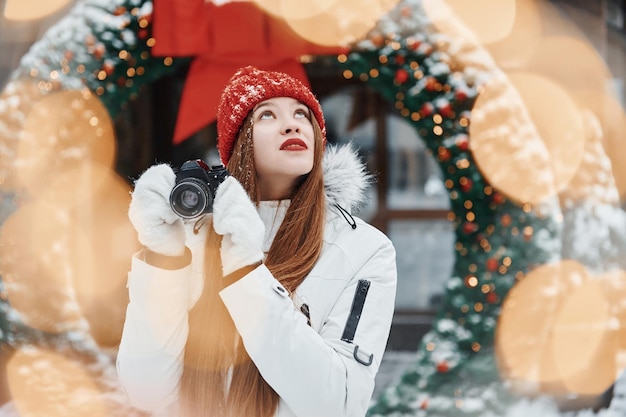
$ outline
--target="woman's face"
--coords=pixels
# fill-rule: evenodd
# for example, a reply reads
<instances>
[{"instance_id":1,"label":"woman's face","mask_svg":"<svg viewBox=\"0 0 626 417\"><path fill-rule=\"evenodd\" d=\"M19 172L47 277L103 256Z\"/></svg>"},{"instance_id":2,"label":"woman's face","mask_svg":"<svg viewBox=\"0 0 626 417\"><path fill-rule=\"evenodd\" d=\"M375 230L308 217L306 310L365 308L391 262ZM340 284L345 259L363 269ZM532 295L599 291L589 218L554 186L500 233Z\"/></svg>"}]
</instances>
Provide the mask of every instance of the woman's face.
<instances>
[{"instance_id":1,"label":"woman's face","mask_svg":"<svg viewBox=\"0 0 626 417\"><path fill-rule=\"evenodd\" d=\"M307 106L293 98L287 97L279 97L269 99L258 104L253 111L253 128L252 132L254 151L254 157L257 174L257 185L261 193L261 200L271 200L289 198L291 192L299 177L309 173L312 169L314 161L314 132L310 117L310 111Z\"/></svg>"}]
</instances>

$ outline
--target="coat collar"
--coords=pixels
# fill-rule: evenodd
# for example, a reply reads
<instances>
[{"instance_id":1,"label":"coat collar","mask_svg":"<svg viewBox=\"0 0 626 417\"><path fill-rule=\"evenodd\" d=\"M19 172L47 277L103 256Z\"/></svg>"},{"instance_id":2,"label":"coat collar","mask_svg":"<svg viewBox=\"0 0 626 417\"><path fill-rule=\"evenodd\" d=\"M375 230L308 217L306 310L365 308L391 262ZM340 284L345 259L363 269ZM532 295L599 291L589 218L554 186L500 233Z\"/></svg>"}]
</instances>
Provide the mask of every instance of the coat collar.
<instances>
[{"instance_id":1,"label":"coat collar","mask_svg":"<svg viewBox=\"0 0 626 417\"><path fill-rule=\"evenodd\" d=\"M368 174L356 151L351 144L337 146L327 144L322 164L327 207L338 215L343 217L354 230L356 223L350 212L358 208L366 202L366 196L365 192L372 180L372 176ZM263 250L267 252L282 221L290 204L290 199L280 201L262 201L259 205L259 214L266 227Z\"/></svg>"},{"instance_id":2,"label":"coat collar","mask_svg":"<svg viewBox=\"0 0 626 417\"><path fill-rule=\"evenodd\" d=\"M358 156L357 152L353 147L351 143L339 146L333 145L327 145L323 161L324 184L327 203L330 207L338 205L349 212L355 210L365 203L366 199L366 191L373 178L367 171L365 166Z\"/></svg>"}]
</instances>

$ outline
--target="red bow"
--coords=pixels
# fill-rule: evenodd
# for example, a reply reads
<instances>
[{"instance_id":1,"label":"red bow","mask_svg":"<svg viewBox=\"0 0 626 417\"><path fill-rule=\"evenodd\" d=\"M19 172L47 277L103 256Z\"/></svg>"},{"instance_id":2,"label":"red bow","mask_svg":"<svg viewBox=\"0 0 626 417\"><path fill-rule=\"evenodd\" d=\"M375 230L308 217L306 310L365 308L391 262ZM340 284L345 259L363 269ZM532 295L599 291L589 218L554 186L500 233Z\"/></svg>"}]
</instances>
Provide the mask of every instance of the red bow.
<instances>
[{"instance_id":1,"label":"red bow","mask_svg":"<svg viewBox=\"0 0 626 417\"><path fill-rule=\"evenodd\" d=\"M151 53L156 56L193 57L182 94L173 140L173 144L179 144L203 127L214 121L221 92L234 72L245 65L253 65L261 69L281 71L301 80L305 85L309 85L308 78L298 58L302 55L335 55L349 51L343 47L323 47L304 40L292 31L285 22L264 12L251 2L237 1L218 6L204 0L154 0L153 35L156 41Z\"/></svg>"}]
</instances>

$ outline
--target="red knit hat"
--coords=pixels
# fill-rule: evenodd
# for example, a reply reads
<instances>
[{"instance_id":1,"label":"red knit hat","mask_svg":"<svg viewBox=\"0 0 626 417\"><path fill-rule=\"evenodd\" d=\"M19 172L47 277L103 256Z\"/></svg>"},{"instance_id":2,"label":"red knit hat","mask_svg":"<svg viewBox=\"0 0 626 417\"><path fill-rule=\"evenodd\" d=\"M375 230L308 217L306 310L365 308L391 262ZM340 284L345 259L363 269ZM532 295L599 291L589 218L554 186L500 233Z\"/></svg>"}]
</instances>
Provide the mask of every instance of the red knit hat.
<instances>
[{"instance_id":1,"label":"red knit hat","mask_svg":"<svg viewBox=\"0 0 626 417\"><path fill-rule=\"evenodd\" d=\"M311 111L320 126L324 143L326 139L326 128L321 106L319 102L308 87L304 85L301 81L281 72L272 72L260 70L252 66L247 66L240 69L231 77L222 94L217 111L217 145L222 163L227 164L232 154L234 143L246 117L256 105L271 98L280 97L291 97L305 104Z\"/></svg>"}]
</instances>

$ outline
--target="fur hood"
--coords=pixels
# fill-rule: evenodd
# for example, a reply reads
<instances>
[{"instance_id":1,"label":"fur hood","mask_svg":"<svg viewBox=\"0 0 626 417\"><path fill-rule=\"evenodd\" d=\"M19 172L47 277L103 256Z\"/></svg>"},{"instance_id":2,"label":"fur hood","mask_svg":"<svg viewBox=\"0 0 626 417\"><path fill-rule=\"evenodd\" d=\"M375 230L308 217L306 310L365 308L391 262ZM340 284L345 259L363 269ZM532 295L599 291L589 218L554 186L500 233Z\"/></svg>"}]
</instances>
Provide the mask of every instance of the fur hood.
<instances>
[{"instance_id":1,"label":"fur hood","mask_svg":"<svg viewBox=\"0 0 626 417\"><path fill-rule=\"evenodd\" d=\"M349 211L353 211L361 206L365 203L366 196L365 192L372 181L372 176L367 172L366 168L351 143L344 145L327 145L323 161L324 184L327 203L330 206L338 205Z\"/></svg>"}]
</instances>

